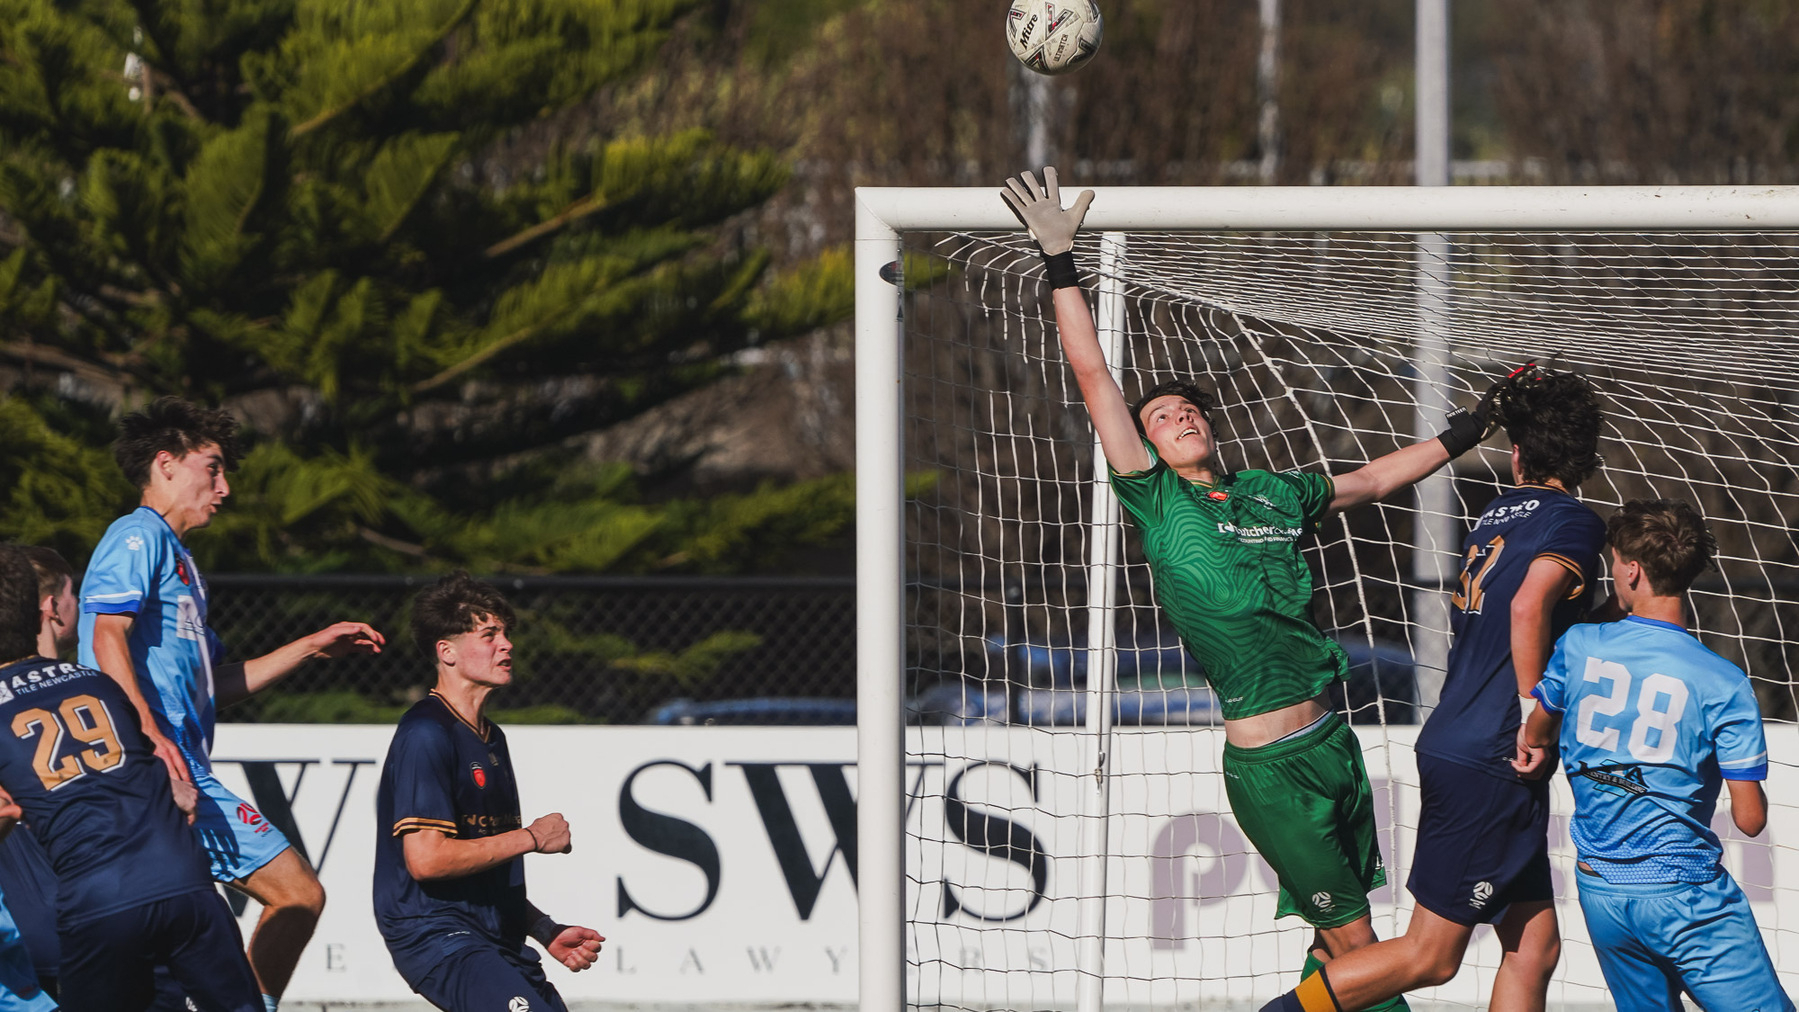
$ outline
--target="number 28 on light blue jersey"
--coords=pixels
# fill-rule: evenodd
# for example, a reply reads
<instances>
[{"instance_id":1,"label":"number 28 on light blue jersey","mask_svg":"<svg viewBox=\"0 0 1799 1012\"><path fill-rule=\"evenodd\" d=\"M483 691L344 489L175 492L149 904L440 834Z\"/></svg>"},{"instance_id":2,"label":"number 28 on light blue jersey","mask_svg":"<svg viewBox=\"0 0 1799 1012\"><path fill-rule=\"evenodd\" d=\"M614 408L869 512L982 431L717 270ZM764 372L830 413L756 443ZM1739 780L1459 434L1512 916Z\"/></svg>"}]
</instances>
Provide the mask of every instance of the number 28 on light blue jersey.
<instances>
[{"instance_id":1,"label":"number 28 on light blue jersey","mask_svg":"<svg viewBox=\"0 0 1799 1012\"><path fill-rule=\"evenodd\" d=\"M1677 625L1631 616L1619 622L1574 625L1559 641L1543 678L1534 693L1546 709L1563 717L1560 752L1576 801L1571 833L1580 856L1609 882L1705 882L1717 875L1722 848L1710 825L1722 779L1764 780L1767 773L1767 752L1759 709L1747 676Z\"/></svg>"}]
</instances>

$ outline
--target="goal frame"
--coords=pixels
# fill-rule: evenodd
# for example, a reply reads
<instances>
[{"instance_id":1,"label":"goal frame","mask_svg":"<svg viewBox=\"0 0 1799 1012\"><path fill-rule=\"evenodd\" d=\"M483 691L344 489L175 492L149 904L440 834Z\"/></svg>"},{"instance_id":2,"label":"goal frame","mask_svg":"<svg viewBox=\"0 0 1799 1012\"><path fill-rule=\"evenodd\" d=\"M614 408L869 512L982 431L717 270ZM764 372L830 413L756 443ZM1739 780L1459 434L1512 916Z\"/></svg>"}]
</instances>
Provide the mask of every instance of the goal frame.
<instances>
[{"instance_id":1,"label":"goal frame","mask_svg":"<svg viewBox=\"0 0 1799 1012\"><path fill-rule=\"evenodd\" d=\"M854 255L856 304L857 805L859 925L859 1005L861 1012L901 1012L905 1005L904 569L904 351L902 322L901 235L906 232L1016 232L1020 224L999 198L998 188L857 188ZM1799 186L1535 187L1095 187L1096 198L1082 227L1089 232L1407 231L1412 232L1799 231ZM1080 1004L1095 1008L1100 998L1096 983Z\"/></svg>"}]
</instances>

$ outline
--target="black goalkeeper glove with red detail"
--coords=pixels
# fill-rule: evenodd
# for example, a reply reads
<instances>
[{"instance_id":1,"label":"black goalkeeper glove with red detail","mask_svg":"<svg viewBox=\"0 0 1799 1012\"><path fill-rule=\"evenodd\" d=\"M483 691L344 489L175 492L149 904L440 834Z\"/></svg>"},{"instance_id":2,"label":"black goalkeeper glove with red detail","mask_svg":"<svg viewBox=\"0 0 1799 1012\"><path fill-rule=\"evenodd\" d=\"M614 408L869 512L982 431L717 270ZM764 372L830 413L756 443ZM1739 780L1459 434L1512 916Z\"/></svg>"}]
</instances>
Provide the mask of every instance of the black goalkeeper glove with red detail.
<instances>
[{"instance_id":1,"label":"black goalkeeper glove with red detail","mask_svg":"<svg viewBox=\"0 0 1799 1012\"><path fill-rule=\"evenodd\" d=\"M1500 410L1508 397L1520 384L1539 381L1547 374L1533 359L1490 386L1472 411L1458 407L1447 415L1448 426L1438 437L1453 460L1475 448L1497 427Z\"/></svg>"}]
</instances>

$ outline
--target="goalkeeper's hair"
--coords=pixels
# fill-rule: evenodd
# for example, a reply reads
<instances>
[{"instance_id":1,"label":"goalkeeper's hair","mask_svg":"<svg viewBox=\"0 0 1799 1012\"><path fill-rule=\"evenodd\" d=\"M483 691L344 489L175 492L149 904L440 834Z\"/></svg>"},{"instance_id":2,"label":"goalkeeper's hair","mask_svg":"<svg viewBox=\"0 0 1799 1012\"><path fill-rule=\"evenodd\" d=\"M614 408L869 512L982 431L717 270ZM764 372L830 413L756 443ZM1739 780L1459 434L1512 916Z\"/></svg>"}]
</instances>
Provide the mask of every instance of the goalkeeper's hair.
<instances>
[{"instance_id":1,"label":"goalkeeper's hair","mask_svg":"<svg viewBox=\"0 0 1799 1012\"><path fill-rule=\"evenodd\" d=\"M1147 438L1141 412L1151 402L1161 397L1171 395L1179 396L1193 404L1207 421L1211 422L1211 411L1216 405L1216 399L1208 392L1189 380L1170 380L1158 384L1146 391L1131 407L1131 415L1140 437Z\"/></svg>"},{"instance_id":2,"label":"goalkeeper's hair","mask_svg":"<svg viewBox=\"0 0 1799 1012\"><path fill-rule=\"evenodd\" d=\"M1677 596L1685 592L1699 575L1711 566L1716 550L1715 538L1696 509L1684 501L1638 499L1627 502L1607 519L1607 541L1622 560L1640 563L1654 593L1659 596Z\"/></svg>"},{"instance_id":3,"label":"goalkeeper's hair","mask_svg":"<svg viewBox=\"0 0 1799 1012\"><path fill-rule=\"evenodd\" d=\"M476 629L483 619L496 619L509 631L514 628L516 616L510 604L496 587L474 578L465 571L458 570L442 578L414 598L410 623L411 634L417 648L435 661L436 643Z\"/></svg>"},{"instance_id":4,"label":"goalkeeper's hair","mask_svg":"<svg viewBox=\"0 0 1799 1012\"><path fill-rule=\"evenodd\" d=\"M179 459L210 443L219 446L227 470L234 467L239 454L236 436L237 422L229 412L221 409L209 409L177 397L161 397L137 412L124 416L119 423L119 437L114 446L114 456L128 481L140 489L148 488L150 480L150 468L159 453L166 450Z\"/></svg>"},{"instance_id":5,"label":"goalkeeper's hair","mask_svg":"<svg viewBox=\"0 0 1799 1012\"><path fill-rule=\"evenodd\" d=\"M40 598L37 593L38 578L25 553L16 545L0 544L0 664L34 656L37 652L37 638L41 621Z\"/></svg>"},{"instance_id":6,"label":"goalkeeper's hair","mask_svg":"<svg viewBox=\"0 0 1799 1012\"><path fill-rule=\"evenodd\" d=\"M1586 378L1573 372L1549 372L1533 366L1519 371L1503 383L1494 401L1495 420L1504 428L1510 441L1518 448L1523 481L1541 482L1554 477L1571 490L1597 471L1603 462L1597 447L1603 415L1596 392Z\"/></svg>"}]
</instances>

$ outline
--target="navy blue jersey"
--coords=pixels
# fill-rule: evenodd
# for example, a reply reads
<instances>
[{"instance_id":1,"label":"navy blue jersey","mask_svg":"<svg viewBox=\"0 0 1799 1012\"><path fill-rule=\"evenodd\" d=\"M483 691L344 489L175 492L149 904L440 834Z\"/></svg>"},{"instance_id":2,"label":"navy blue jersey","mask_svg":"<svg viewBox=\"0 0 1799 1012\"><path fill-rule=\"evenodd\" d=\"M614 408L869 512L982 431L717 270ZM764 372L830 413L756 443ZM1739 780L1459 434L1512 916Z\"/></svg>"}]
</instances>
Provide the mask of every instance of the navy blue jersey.
<instances>
[{"instance_id":1,"label":"navy blue jersey","mask_svg":"<svg viewBox=\"0 0 1799 1012\"><path fill-rule=\"evenodd\" d=\"M20 822L0 843L0 889L4 894L4 904L20 931L40 979L55 977L60 960L55 906L57 890L55 874L48 857L26 823Z\"/></svg>"},{"instance_id":2,"label":"navy blue jersey","mask_svg":"<svg viewBox=\"0 0 1799 1012\"><path fill-rule=\"evenodd\" d=\"M1572 495L1547 486L1526 484L1504 492L1489 505L1464 541L1464 564L1451 606L1452 645L1440 700L1417 737L1416 751L1506 778L1516 777L1510 763L1515 753L1520 710L1511 646L1510 606L1532 563L1542 557L1566 567L1576 578L1571 593L1551 609L1551 642L1587 614L1605 537L1604 521Z\"/></svg>"},{"instance_id":3,"label":"navy blue jersey","mask_svg":"<svg viewBox=\"0 0 1799 1012\"><path fill-rule=\"evenodd\" d=\"M136 712L122 690L104 673L68 663L36 658L0 668L0 785L18 802L56 872L59 922L65 928L113 913L191 891L213 889L206 861L172 795L167 770L140 733Z\"/></svg>"},{"instance_id":4,"label":"navy blue jersey","mask_svg":"<svg viewBox=\"0 0 1799 1012\"><path fill-rule=\"evenodd\" d=\"M517 830L523 826L515 780L503 731L489 721L479 730L465 721L435 692L412 707L400 720L385 760L377 798L378 835L373 894L377 922L400 974L410 982L420 980L446 957L471 944L487 943L532 960L538 957L524 944L529 923L522 856L470 876L429 882L416 881L405 866L403 839L410 832L440 832L457 839L479 839Z\"/></svg>"}]
</instances>

